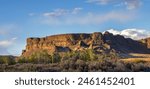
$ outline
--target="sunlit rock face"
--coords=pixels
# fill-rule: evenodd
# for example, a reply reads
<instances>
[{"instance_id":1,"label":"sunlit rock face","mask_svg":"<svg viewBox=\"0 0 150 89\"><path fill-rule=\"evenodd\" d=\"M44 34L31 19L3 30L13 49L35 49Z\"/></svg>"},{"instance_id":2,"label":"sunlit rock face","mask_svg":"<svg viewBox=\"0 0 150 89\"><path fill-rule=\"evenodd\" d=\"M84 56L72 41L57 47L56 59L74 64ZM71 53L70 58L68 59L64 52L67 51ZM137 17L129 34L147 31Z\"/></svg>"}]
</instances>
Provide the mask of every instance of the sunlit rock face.
<instances>
[{"instance_id":1,"label":"sunlit rock face","mask_svg":"<svg viewBox=\"0 0 150 89\"><path fill-rule=\"evenodd\" d=\"M140 42L142 42L146 47L150 49L150 38L148 38L140 40Z\"/></svg>"},{"instance_id":2,"label":"sunlit rock face","mask_svg":"<svg viewBox=\"0 0 150 89\"><path fill-rule=\"evenodd\" d=\"M150 39L140 41L136 41L129 38L124 38L123 36L119 35L114 35L108 32L106 32L103 34L100 32L93 32L95 33L87 34L83 33L77 34L66 34L54 35L41 38L28 38L27 41L26 49L24 51L23 49L22 55L25 56L30 55L34 52L42 50L46 50L48 53L61 52L79 51L85 50L88 49L92 49L96 51L96 52L109 51L114 50L117 52L124 52L128 53L129 52L144 53L148 53L150 52L148 48L150 48Z\"/></svg>"}]
</instances>

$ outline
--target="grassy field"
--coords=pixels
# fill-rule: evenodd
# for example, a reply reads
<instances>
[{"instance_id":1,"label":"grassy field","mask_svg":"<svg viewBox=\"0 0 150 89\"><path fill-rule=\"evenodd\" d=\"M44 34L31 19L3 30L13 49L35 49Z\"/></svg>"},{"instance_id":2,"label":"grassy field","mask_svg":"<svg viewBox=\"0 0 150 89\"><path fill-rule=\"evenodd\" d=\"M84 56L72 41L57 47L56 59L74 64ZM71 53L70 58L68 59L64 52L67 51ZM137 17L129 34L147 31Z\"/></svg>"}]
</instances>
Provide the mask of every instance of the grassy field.
<instances>
[{"instance_id":1,"label":"grassy field","mask_svg":"<svg viewBox=\"0 0 150 89\"><path fill-rule=\"evenodd\" d=\"M131 53L127 55L125 55L127 56L121 59L122 60L126 62L136 62L141 61L146 62L150 62L150 54L141 54L135 53Z\"/></svg>"}]
</instances>

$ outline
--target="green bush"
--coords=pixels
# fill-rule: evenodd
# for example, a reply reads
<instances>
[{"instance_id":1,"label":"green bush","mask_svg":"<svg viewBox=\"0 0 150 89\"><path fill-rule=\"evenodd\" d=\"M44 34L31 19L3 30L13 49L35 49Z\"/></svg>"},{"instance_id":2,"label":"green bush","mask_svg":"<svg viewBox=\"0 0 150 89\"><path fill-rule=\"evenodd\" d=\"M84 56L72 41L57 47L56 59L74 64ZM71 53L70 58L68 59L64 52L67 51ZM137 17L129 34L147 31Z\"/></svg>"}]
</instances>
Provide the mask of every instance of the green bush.
<instances>
[{"instance_id":1,"label":"green bush","mask_svg":"<svg viewBox=\"0 0 150 89\"><path fill-rule=\"evenodd\" d=\"M52 63L56 63L60 62L61 58L61 56L57 53L51 54L51 55L46 52L48 51L43 50L41 51L35 52L31 55L27 57L21 57L19 58L18 63L31 63L40 64L44 63L45 64Z\"/></svg>"},{"instance_id":2,"label":"green bush","mask_svg":"<svg viewBox=\"0 0 150 89\"><path fill-rule=\"evenodd\" d=\"M28 63L28 59L24 57L20 57L17 62L20 63Z\"/></svg>"},{"instance_id":3,"label":"green bush","mask_svg":"<svg viewBox=\"0 0 150 89\"><path fill-rule=\"evenodd\" d=\"M12 65L16 63L15 61L15 57L11 56L0 56L0 64L3 64Z\"/></svg>"},{"instance_id":4,"label":"green bush","mask_svg":"<svg viewBox=\"0 0 150 89\"><path fill-rule=\"evenodd\" d=\"M93 50L87 49L89 50L80 51L68 52L64 54L63 53L62 61L69 59L73 59L78 60L79 59L85 61L94 61L98 59L98 58L95 52L93 51L95 50Z\"/></svg>"},{"instance_id":5,"label":"green bush","mask_svg":"<svg viewBox=\"0 0 150 89\"><path fill-rule=\"evenodd\" d=\"M111 60L115 61L119 59L119 57L117 53L115 52L110 52L106 53L104 52L102 53L97 56L99 60Z\"/></svg>"},{"instance_id":6,"label":"green bush","mask_svg":"<svg viewBox=\"0 0 150 89\"><path fill-rule=\"evenodd\" d=\"M61 56L57 53L55 53L51 55L51 63L57 63L61 61Z\"/></svg>"},{"instance_id":7,"label":"green bush","mask_svg":"<svg viewBox=\"0 0 150 89\"><path fill-rule=\"evenodd\" d=\"M37 63L35 64L39 63L41 64L42 63L57 63L67 60L82 60L86 62L91 61L95 61L103 59L116 59L116 54L112 52L113 53L105 53L99 54L95 52L95 51L91 49L86 49L88 50L79 51L75 51L63 53L58 53L56 52L52 54L48 54L47 51L44 50L36 52L31 55L27 57L20 57L20 60L17 62L22 63Z\"/></svg>"},{"instance_id":8,"label":"green bush","mask_svg":"<svg viewBox=\"0 0 150 89\"><path fill-rule=\"evenodd\" d=\"M33 53L30 57L29 55L28 62L31 63L52 63L52 56L47 53L47 51L41 51Z\"/></svg>"},{"instance_id":9,"label":"green bush","mask_svg":"<svg viewBox=\"0 0 150 89\"><path fill-rule=\"evenodd\" d=\"M48 63L52 63L52 56L47 53L47 51L43 50L41 51L35 52L30 55L31 56L24 57L20 57L18 61L18 63L33 63L37 64Z\"/></svg>"}]
</instances>

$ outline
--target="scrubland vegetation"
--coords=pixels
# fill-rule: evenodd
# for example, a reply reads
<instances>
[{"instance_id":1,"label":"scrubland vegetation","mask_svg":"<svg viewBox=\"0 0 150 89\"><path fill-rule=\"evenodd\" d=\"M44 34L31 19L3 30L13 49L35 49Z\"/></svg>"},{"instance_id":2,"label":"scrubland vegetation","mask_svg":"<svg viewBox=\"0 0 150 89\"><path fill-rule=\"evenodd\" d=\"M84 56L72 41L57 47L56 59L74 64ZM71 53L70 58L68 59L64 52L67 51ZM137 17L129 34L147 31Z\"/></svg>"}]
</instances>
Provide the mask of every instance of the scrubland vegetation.
<instances>
[{"instance_id":1,"label":"scrubland vegetation","mask_svg":"<svg viewBox=\"0 0 150 89\"><path fill-rule=\"evenodd\" d=\"M62 53L57 53L49 54L45 51L36 52L31 55L27 57L21 57L17 58L10 56L1 56L0 59L0 71L4 71L11 72L11 71L15 72L19 71L17 72L130 72L134 71L135 72L145 71L150 71L150 63L145 61L138 61L130 62L124 61L119 59L119 57L115 52L103 53L97 53L93 50L84 50L86 51L81 51Z\"/></svg>"}]
</instances>

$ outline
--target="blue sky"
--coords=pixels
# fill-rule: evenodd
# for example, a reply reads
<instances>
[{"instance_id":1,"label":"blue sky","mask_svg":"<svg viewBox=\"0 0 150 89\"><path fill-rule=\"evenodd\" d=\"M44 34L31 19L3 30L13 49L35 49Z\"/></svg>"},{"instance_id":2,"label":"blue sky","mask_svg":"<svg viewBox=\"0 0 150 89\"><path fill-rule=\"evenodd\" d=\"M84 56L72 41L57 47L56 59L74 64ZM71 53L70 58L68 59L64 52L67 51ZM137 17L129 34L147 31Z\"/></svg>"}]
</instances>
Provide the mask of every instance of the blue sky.
<instances>
[{"instance_id":1,"label":"blue sky","mask_svg":"<svg viewBox=\"0 0 150 89\"><path fill-rule=\"evenodd\" d=\"M84 33L99 32L103 32L107 30L115 34L119 34L136 39L150 36L149 34L150 24L149 26L150 21L150 17L149 19L150 13L149 9L150 7L150 0L0 0L0 55L8 54L15 55L20 55L23 48L24 50L25 48L26 42L26 38L31 37L42 37L54 34L69 33Z\"/></svg>"}]
</instances>

